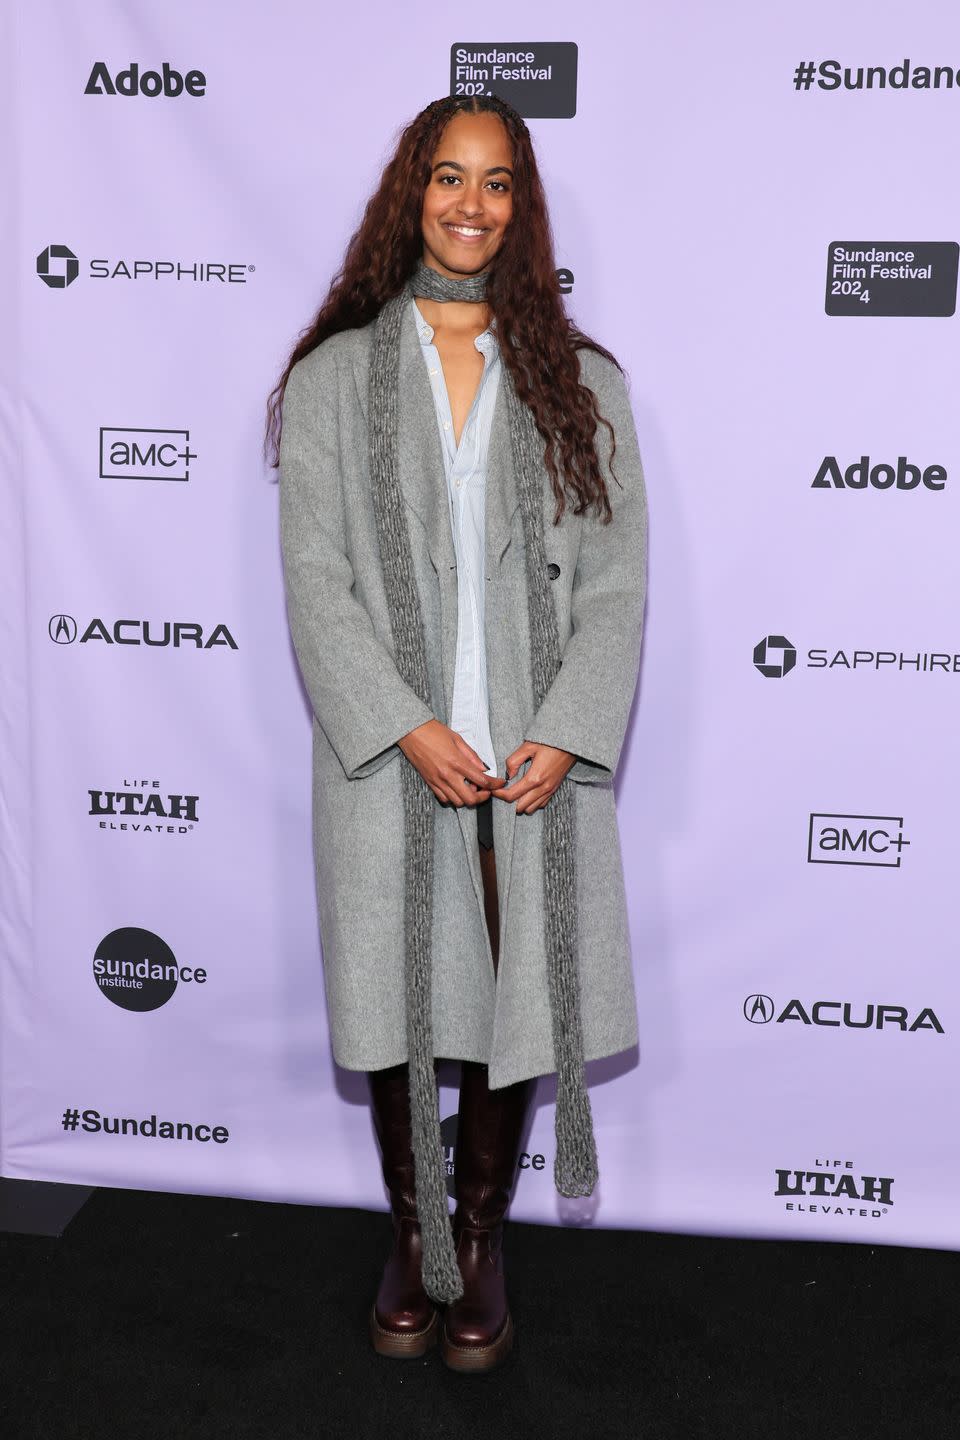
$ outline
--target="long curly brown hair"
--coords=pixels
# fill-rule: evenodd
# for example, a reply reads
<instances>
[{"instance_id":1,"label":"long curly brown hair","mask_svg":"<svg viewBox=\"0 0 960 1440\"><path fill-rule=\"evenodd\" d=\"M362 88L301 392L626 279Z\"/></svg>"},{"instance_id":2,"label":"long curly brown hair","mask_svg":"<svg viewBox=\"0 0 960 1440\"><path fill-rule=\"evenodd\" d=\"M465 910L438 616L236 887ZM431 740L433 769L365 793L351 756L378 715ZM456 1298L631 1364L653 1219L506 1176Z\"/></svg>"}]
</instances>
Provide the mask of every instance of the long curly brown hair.
<instances>
[{"instance_id":1,"label":"long curly brown hair","mask_svg":"<svg viewBox=\"0 0 960 1440\"><path fill-rule=\"evenodd\" d=\"M496 320L501 356L513 377L519 398L529 406L545 444L544 458L556 501L554 524L564 515L567 494L577 515L594 505L604 524L613 517L595 446L597 424L604 423L611 435L611 462L617 445L612 425L600 414L595 394L579 381L578 349L592 349L623 369L611 353L580 330L566 314L557 273L547 203L528 128L514 108L495 95L473 97L444 97L429 104L402 130L397 145L317 315L299 337L279 381L268 400L265 450L272 441L271 468L278 467L283 395L293 366L330 336L372 322L386 302L401 291L423 253L421 214L433 157L445 125L458 113L495 112L507 130L513 157L513 213L492 266L485 297Z\"/></svg>"}]
</instances>

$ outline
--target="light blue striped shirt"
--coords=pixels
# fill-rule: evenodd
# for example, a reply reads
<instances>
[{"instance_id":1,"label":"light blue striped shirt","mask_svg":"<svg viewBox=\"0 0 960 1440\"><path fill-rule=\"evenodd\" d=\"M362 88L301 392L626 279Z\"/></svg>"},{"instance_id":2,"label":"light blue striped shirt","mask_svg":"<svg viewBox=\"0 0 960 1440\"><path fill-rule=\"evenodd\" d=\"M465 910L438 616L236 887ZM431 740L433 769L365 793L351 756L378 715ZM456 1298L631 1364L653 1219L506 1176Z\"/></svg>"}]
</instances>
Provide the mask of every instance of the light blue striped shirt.
<instances>
[{"instance_id":1,"label":"light blue striped shirt","mask_svg":"<svg viewBox=\"0 0 960 1440\"><path fill-rule=\"evenodd\" d=\"M434 330L423 317L415 299L411 300L434 399L447 483L448 504L457 565L458 587L458 633L454 687L450 725L483 759L488 773L497 773L490 731L484 623L485 577L485 489L492 420L501 368L499 346L491 327L474 340L485 361L477 392L456 447L452 414L440 357L433 340Z\"/></svg>"}]
</instances>

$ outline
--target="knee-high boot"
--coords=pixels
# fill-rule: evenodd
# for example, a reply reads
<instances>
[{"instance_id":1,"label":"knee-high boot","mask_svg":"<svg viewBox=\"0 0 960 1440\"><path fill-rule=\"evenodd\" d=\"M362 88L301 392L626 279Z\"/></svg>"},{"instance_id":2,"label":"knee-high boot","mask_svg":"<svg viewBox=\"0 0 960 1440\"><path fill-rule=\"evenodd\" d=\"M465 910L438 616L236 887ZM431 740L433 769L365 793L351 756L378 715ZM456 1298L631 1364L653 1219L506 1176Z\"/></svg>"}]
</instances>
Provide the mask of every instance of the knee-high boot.
<instances>
[{"instance_id":1,"label":"knee-high boot","mask_svg":"<svg viewBox=\"0 0 960 1440\"><path fill-rule=\"evenodd\" d=\"M394 1234L393 1248L387 1260L370 1317L370 1334L375 1349L382 1354L398 1358L411 1358L421 1355L437 1341L439 1327L438 1312L422 1285L422 1244L416 1206L407 1066L403 1064L368 1074L375 1131L380 1149L384 1182L389 1193Z\"/></svg>"},{"instance_id":2,"label":"knee-high boot","mask_svg":"<svg viewBox=\"0 0 960 1440\"><path fill-rule=\"evenodd\" d=\"M514 1334L505 1288L503 1254L503 1227L516 1176L524 1124L536 1084L532 1079L491 1091L486 1065L464 1061L462 1069L455 1168L457 1206L453 1222L458 1262L464 1285L463 1297L446 1308L442 1340L442 1357L452 1369L474 1372L493 1368L510 1350Z\"/></svg>"}]
</instances>

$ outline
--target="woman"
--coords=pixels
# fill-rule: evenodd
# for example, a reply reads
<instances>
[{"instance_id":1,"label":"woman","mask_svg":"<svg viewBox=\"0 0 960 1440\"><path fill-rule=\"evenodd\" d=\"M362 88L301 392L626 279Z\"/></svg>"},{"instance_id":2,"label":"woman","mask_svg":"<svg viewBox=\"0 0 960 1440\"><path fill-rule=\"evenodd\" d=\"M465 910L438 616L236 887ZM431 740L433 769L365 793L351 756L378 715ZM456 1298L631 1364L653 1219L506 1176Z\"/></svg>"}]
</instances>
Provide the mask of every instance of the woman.
<instances>
[{"instance_id":1,"label":"woman","mask_svg":"<svg viewBox=\"0 0 960 1440\"><path fill-rule=\"evenodd\" d=\"M333 1054L342 1067L369 1072L373 1116L394 1223L394 1243L369 1320L374 1348L390 1356L418 1356L439 1339L447 1365L462 1371L492 1369L509 1350L514 1332L503 1281L502 1233L536 1076L557 1072L555 1183L564 1195L590 1195L598 1172L583 1062L633 1046L637 1024L613 782L637 680L645 593L646 501L635 427L618 362L567 320L559 290L546 205L527 126L496 96L430 103L403 131L322 308L297 345L271 400L270 431L280 431L281 537L291 634L314 713L314 838L320 927ZM434 1063L440 1056L462 1061L452 1229L447 1206Z\"/></svg>"}]
</instances>

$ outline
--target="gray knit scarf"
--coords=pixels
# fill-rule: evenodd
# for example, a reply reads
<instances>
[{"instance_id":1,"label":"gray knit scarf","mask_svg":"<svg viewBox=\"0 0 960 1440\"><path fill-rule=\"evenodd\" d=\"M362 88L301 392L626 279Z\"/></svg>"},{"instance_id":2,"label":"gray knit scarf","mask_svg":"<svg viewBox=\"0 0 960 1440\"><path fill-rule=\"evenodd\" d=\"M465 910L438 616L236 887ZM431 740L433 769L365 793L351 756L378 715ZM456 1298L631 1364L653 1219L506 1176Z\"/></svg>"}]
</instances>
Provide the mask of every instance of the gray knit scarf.
<instances>
[{"instance_id":1,"label":"gray knit scarf","mask_svg":"<svg viewBox=\"0 0 960 1440\"><path fill-rule=\"evenodd\" d=\"M406 1018L417 1207L423 1242L423 1283L428 1294L440 1304L459 1298L463 1292L450 1223L439 1120L431 1017L434 826L435 795L412 763L401 764L405 831L405 912ZM383 306L377 317L370 378L371 470L377 530L398 671L424 703L431 705L421 607L415 580L397 465L398 392L401 322L413 294L436 300L483 301L488 272L455 281L420 262L401 292ZM543 895L547 949L547 969L557 1080L555 1186L563 1196L591 1195L599 1174L589 1098L585 1086L578 958L573 783L566 776L543 809ZM543 527L544 444L528 406L520 401L505 361L499 382L506 387L513 460L525 537L534 706L538 710L561 665L557 613L548 582Z\"/></svg>"}]
</instances>

